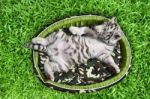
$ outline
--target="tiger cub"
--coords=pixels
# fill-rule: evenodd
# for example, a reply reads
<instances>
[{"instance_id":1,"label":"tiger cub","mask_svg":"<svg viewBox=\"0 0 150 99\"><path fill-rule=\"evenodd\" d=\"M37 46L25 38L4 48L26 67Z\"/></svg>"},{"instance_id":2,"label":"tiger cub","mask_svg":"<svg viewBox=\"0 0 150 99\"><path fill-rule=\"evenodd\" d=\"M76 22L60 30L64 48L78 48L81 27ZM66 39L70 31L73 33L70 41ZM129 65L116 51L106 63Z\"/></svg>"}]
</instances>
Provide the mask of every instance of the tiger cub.
<instances>
[{"instance_id":1,"label":"tiger cub","mask_svg":"<svg viewBox=\"0 0 150 99\"><path fill-rule=\"evenodd\" d=\"M118 24L116 23L114 18L108 22L106 22L100 25L94 26L93 28L83 27L71 27L69 28L70 32L74 35L68 35L61 29L58 31L53 33L47 37L45 38L39 37L33 38L31 44L28 45L28 47L41 52L47 55L48 59L45 60L44 67L44 71L49 78L53 81L55 80L54 73L57 72L67 72L76 64L87 63L87 60L91 58L96 58L102 62L103 62L111 66L115 69L116 73L119 73L120 71L119 67L117 65L114 61L111 55L113 50L116 45L117 41L121 39L122 33L122 32ZM86 36L82 36L83 34L88 35Z\"/></svg>"}]
</instances>

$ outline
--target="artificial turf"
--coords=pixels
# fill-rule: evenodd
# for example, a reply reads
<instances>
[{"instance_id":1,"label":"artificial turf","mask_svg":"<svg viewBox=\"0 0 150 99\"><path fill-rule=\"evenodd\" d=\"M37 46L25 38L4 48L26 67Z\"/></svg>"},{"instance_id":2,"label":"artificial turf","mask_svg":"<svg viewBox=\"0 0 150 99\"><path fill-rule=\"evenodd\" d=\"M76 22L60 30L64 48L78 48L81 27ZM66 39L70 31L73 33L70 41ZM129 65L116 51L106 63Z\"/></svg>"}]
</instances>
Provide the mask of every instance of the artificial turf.
<instances>
[{"instance_id":1,"label":"artificial turf","mask_svg":"<svg viewBox=\"0 0 150 99\"><path fill-rule=\"evenodd\" d=\"M42 99L40 98L49 99L104 99L150 99L150 56L149 44L150 38L150 1L148 0L106 0L58 0L0 0L0 99L25 99L23 98L31 99ZM32 61L31 50L26 49L22 46L28 42L34 37L43 29L49 24L61 19L72 16L77 15L84 15L93 14L100 15L108 17L116 16L130 43L132 48L132 53L133 57L132 66L129 74L126 78L116 85L103 90L91 93L83 94L77 94L79 93L72 94L58 91L50 89L45 86L38 80L33 71L32 65Z\"/></svg>"}]
</instances>

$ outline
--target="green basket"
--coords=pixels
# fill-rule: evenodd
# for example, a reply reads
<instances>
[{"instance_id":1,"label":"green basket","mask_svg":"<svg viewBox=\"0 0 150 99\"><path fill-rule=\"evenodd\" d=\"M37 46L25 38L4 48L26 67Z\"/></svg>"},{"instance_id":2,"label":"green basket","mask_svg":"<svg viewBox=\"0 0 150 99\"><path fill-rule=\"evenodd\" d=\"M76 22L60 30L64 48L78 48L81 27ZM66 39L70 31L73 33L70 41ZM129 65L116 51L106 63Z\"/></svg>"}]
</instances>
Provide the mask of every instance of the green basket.
<instances>
[{"instance_id":1,"label":"green basket","mask_svg":"<svg viewBox=\"0 0 150 99\"><path fill-rule=\"evenodd\" d=\"M131 51L129 43L124 34L122 38L120 41L119 40L121 50L121 54L122 56L120 67L121 67L121 72L115 76L114 76L111 78L102 82L97 83L89 85L82 85L84 86L78 85L68 85L55 82L48 80L46 80L45 76L44 76L39 67L39 58L38 53L37 51L33 51L33 61L35 70L39 78L43 83L51 88L63 91L76 92L91 92L105 88L114 84L119 81L123 78L128 74L128 71L131 65L130 66L131 60ZM99 24L106 21L109 21L109 19L101 16L93 15L83 15L81 16L72 16L74 17L64 19L57 22L49 26L41 32L38 36L41 37L45 37L56 30L60 29L61 28L67 28L71 26L85 26L90 25Z\"/></svg>"}]
</instances>

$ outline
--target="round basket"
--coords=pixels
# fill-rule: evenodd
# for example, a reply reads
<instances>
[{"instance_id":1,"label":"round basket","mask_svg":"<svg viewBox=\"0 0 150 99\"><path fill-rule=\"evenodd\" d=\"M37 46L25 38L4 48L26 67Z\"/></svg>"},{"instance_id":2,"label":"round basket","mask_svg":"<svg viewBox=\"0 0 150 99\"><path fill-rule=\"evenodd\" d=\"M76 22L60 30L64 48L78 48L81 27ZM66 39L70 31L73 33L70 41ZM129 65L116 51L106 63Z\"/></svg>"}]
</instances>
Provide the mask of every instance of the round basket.
<instances>
[{"instance_id":1,"label":"round basket","mask_svg":"<svg viewBox=\"0 0 150 99\"><path fill-rule=\"evenodd\" d=\"M51 88L63 91L76 92L81 92L79 93L86 92L91 92L99 90L115 84L115 83L119 81L123 78L128 74L128 71L130 67L131 59L131 51L129 43L125 35L123 35L122 39L119 41L121 53L122 57L120 66L118 67L121 67L121 72L118 74L102 82L97 83L88 85L71 85L63 84L52 81L46 79L39 67L39 56L37 51L33 51L33 58L34 68L36 73L39 78L43 83L44 84ZM67 28L71 26L85 26L97 24L104 22L109 20L110 19L101 16L93 15L84 15L80 16L72 16L74 17L64 19L57 22L49 26L41 32L38 36L41 37L45 37L56 30L60 29L61 28Z\"/></svg>"}]
</instances>

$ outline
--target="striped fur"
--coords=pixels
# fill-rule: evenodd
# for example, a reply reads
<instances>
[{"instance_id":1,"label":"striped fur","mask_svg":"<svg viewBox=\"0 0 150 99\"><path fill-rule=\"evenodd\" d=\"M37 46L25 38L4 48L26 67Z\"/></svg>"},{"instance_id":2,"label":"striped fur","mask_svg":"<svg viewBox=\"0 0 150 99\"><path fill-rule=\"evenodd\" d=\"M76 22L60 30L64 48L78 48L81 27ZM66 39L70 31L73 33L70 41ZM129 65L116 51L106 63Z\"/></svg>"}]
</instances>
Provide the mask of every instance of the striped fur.
<instances>
[{"instance_id":1,"label":"striped fur","mask_svg":"<svg viewBox=\"0 0 150 99\"><path fill-rule=\"evenodd\" d=\"M55 79L54 74L56 72L67 72L76 64L86 63L88 59L92 58L96 58L105 63L113 67L116 71L116 73L119 73L120 71L119 67L116 64L113 59L111 55L117 41L120 40L121 35L118 33L122 31L118 30L116 29L118 29L117 25L111 25L114 24L114 19L113 19L109 22L105 23L101 25L95 26L94 29L91 29L87 27L82 27L78 28L78 27L69 28L69 29L72 33L77 35L68 35L60 29L58 32L54 32L54 33L45 38L37 37L32 39L32 42L29 47L35 50L37 50L46 54L48 57L44 64L44 70L48 77L52 80L54 80ZM90 34L90 36L80 36L83 34ZM119 37L117 38L113 38L116 36L114 35L119 35ZM109 33L111 33L110 37L107 37Z\"/></svg>"}]
</instances>

